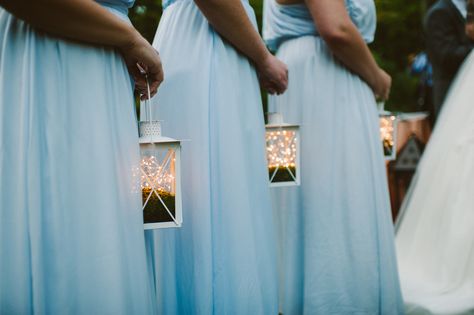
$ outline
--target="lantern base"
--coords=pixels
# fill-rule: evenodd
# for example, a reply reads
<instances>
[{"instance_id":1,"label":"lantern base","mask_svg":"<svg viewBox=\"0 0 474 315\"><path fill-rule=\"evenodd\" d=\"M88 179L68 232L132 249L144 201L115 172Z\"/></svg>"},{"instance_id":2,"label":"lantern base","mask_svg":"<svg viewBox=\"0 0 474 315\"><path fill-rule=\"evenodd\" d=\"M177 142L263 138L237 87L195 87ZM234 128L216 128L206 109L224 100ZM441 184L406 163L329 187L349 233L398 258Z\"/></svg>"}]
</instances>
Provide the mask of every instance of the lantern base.
<instances>
[{"instance_id":1,"label":"lantern base","mask_svg":"<svg viewBox=\"0 0 474 315\"><path fill-rule=\"evenodd\" d=\"M175 211L175 195L165 191L158 191L161 201L156 195L150 188L142 189L142 199L144 204L151 192L152 194L143 210L145 224L167 222L172 222L174 221L166 209L167 208L174 218L176 214Z\"/></svg>"},{"instance_id":2,"label":"lantern base","mask_svg":"<svg viewBox=\"0 0 474 315\"><path fill-rule=\"evenodd\" d=\"M269 177L272 183L285 182L295 182L294 176L295 178L296 176L296 167L294 166L271 166L268 168L269 176ZM274 174L276 170L276 174L274 176Z\"/></svg>"},{"instance_id":3,"label":"lantern base","mask_svg":"<svg viewBox=\"0 0 474 315\"><path fill-rule=\"evenodd\" d=\"M390 140L384 139L383 142L384 155L387 157L391 157L393 155L394 151L393 142L392 144Z\"/></svg>"}]
</instances>

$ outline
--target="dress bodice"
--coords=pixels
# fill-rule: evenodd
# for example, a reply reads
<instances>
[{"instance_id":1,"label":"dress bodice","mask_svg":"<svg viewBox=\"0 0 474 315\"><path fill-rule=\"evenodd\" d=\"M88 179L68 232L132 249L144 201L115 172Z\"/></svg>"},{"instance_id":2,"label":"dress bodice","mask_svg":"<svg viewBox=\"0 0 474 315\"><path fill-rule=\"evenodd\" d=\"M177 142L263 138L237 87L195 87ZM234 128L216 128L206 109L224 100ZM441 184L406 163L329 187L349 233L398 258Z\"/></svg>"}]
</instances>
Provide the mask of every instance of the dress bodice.
<instances>
[{"instance_id":1,"label":"dress bodice","mask_svg":"<svg viewBox=\"0 0 474 315\"><path fill-rule=\"evenodd\" d=\"M128 13L128 9L134 5L135 0L94 0L98 3L106 7L114 9L125 15L129 14Z\"/></svg>"},{"instance_id":2,"label":"dress bodice","mask_svg":"<svg viewBox=\"0 0 474 315\"><path fill-rule=\"evenodd\" d=\"M267 44L272 50L276 50L283 41L293 38L308 35L318 35L318 32L307 6L303 3L290 5L280 5L274 0L265 0L264 6L263 35ZM345 0L347 10L352 20L366 42L371 42L374 38L376 26L376 14L375 5L373 0Z\"/></svg>"}]
</instances>

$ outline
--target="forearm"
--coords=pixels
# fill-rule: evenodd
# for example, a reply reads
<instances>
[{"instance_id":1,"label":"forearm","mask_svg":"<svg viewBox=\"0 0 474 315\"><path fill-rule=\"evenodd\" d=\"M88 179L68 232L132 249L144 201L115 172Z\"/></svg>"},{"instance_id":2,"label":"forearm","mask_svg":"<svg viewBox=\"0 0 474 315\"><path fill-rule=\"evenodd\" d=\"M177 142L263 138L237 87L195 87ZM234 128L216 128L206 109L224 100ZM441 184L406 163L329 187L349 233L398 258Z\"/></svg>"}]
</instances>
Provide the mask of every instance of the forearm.
<instances>
[{"instance_id":1,"label":"forearm","mask_svg":"<svg viewBox=\"0 0 474 315\"><path fill-rule=\"evenodd\" d=\"M227 40L241 52L256 64L261 63L267 57L269 53L259 34L255 29L248 17L246 12L240 0L195 0L196 4L212 26L216 29L217 32Z\"/></svg>"},{"instance_id":2,"label":"forearm","mask_svg":"<svg viewBox=\"0 0 474 315\"><path fill-rule=\"evenodd\" d=\"M17 17L25 21L35 27L54 35L95 44L106 45L118 47L124 47L131 44L137 35L136 30L130 25L117 17L92 0L0 0L0 5Z\"/></svg>"},{"instance_id":3,"label":"forearm","mask_svg":"<svg viewBox=\"0 0 474 315\"><path fill-rule=\"evenodd\" d=\"M372 87L376 84L376 74L379 68L374 58L367 45L360 35L360 34L355 27L346 30L346 35L344 38L333 40L328 40L328 45L335 56L348 68L357 74Z\"/></svg>"},{"instance_id":4,"label":"forearm","mask_svg":"<svg viewBox=\"0 0 474 315\"><path fill-rule=\"evenodd\" d=\"M367 45L351 20L346 10L344 1L338 0L306 0L306 3L321 36L325 41L334 55L348 68L357 74L371 86L373 87L376 83L379 68Z\"/></svg>"}]
</instances>

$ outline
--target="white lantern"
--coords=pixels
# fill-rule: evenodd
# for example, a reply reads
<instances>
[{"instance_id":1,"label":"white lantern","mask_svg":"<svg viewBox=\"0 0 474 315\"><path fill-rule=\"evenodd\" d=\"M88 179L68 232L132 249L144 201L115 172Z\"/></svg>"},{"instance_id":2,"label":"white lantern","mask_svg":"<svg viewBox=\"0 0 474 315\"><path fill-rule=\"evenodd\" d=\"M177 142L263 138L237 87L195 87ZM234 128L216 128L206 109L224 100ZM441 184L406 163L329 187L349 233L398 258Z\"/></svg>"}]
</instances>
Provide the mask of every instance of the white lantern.
<instances>
[{"instance_id":1,"label":"white lantern","mask_svg":"<svg viewBox=\"0 0 474 315\"><path fill-rule=\"evenodd\" d=\"M181 171L181 161L180 157L181 151L181 142L178 140L162 136L160 121L153 120L150 102L150 90L148 85L148 101L145 101L146 120L139 123L139 138L141 157L140 165L136 171L142 196L144 223L144 229L150 229L176 227L180 227L182 223Z\"/></svg>"},{"instance_id":2,"label":"white lantern","mask_svg":"<svg viewBox=\"0 0 474 315\"><path fill-rule=\"evenodd\" d=\"M284 123L281 113L269 113L268 118L268 123L266 126L266 147L270 187L287 186L293 186L300 185L300 147L299 126L297 125Z\"/></svg>"},{"instance_id":3,"label":"white lantern","mask_svg":"<svg viewBox=\"0 0 474 315\"><path fill-rule=\"evenodd\" d=\"M397 129L398 121L397 116L389 112L384 111L379 113L380 123L380 135L383 147L385 159L389 161L396 159L397 143Z\"/></svg>"},{"instance_id":4,"label":"white lantern","mask_svg":"<svg viewBox=\"0 0 474 315\"><path fill-rule=\"evenodd\" d=\"M175 227L180 227L182 223L182 203L181 199L180 162L181 145L179 140L161 136L161 127L159 121L142 121L140 124L140 139L139 137L141 155L140 172L140 186L142 195L144 222L145 229L149 229Z\"/></svg>"}]
</instances>

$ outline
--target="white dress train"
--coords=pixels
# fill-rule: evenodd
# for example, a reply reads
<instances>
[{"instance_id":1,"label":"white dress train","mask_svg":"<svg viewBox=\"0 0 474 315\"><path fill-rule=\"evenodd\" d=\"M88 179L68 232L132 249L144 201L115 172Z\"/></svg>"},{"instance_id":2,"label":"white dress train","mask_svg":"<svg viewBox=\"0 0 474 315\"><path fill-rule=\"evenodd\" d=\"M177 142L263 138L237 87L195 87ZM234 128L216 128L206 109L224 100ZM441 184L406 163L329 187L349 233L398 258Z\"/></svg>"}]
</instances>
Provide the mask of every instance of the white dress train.
<instances>
[{"instance_id":1,"label":"white dress train","mask_svg":"<svg viewBox=\"0 0 474 315\"><path fill-rule=\"evenodd\" d=\"M396 241L403 294L407 303L412 304L408 309L415 313L422 309L426 312L437 314L474 314L474 94L474 54L471 53L460 71L449 93L431 139L427 147L403 206L397 227Z\"/></svg>"}]
</instances>

